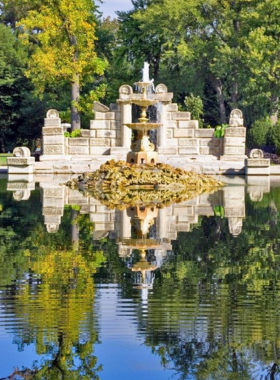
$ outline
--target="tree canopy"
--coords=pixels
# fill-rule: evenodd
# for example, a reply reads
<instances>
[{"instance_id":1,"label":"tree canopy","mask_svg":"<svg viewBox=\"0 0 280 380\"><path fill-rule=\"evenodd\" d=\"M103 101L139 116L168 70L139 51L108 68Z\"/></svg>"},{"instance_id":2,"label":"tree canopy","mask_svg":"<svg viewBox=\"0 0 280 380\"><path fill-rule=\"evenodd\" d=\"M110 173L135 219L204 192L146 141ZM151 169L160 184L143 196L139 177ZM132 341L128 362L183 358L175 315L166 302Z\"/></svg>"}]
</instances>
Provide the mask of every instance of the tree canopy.
<instances>
[{"instance_id":1,"label":"tree canopy","mask_svg":"<svg viewBox=\"0 0 280 380\"><path fill-rule=\"evenodd\" d=\"M280 80L279 55L280 34L278 21L280 12L279 1L247 0L154 0L133 0L130 12L118 11L116 19L101 18L97 3L90 0L75 0L70 3L65 0L37 0L31 3L25 0L1 0L0 5L0 21L13 29L13 38L19 47L19 39L26 44L25 60L8 63L13 67L9 69L28 85L28 93L36 91L30 106L35 109L40 101L44 110L49 107L59 108L66 115L72 111L72 128L80 128L80 115L87 115L86 123L92 115L91 105L94 100L104 99L104 103L109 104L117 99L119 86L125 83L130 84L140 79L144 60L150 64L150 76L157 82L164 82L174 94L174 101L184 107L185 96L201 97L203 104L202 124L215 126L226 122L232 108L242 108L248 128L257 121L271 117L274 123L278 116ZM4 101L3 112L10 113L10 105ZM21 66L20 72L13 72L18 62ZM22 126L23 135L29 128Z\"/></svg>"}]
</instances>

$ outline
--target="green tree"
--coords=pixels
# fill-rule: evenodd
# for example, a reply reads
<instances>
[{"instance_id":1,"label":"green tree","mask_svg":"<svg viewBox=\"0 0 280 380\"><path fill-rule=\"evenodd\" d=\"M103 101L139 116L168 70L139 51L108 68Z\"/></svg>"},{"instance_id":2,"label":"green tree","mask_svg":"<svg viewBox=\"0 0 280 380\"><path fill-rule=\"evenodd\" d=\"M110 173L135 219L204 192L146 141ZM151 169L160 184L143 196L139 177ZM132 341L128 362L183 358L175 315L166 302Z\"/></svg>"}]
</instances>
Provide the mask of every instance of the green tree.
<instances>
[{"instance_id":1,"label":"green tree","mask_svg":"<svg viewBox=\"0 0 280 380\"><path fill-rule=\"evenodd\" d=\"M245 50L240 54L245 54L243 61L247 66L250 73L250 80L247 85L248 96L251 96L251 100L258 102L258 107L262 104L266 104L266 112L271 116L275 116L277 120L279 105L280 73L279 53L280 34L279 27L280 5L277 0L265 1L257 0L255 4L254 10L250 12L248 19L248 32L244 41Z\"/></svg>"},{"instance_id":2,"label":"green tree","mask_svg":"<svg viewBox=\"0 0 280 380\"><path fill-rule=\"evenodd\" d=\"M202 93L206 98L206 88L212 88L211 92L215 91L221 120L216 120L216 124L225 123L227 115L231 109L237 107L246 108L247 117L249 121L266 116L269 110L278 105L277 97L279 82L279 61L278 57L279 35L278 27L279 5L277 1L265 2L258 0L206 0L180 0L175 3L171 0L159 0L147 3L146 9L137 11L133 16L139 23L140 30L153 32L157 41L162 37L161 52L161 68L174 74L188 92L194 92L203 98ZM192 86L196 86L195 92Z\"/></svg>"},{"instance_id":3,"label":"green tree","mask_svg":"<svg viewBox=\"0 0 280 380\"><path fill-rule=\"evenodd\" d=\"M22 32L22 37L23 41L28 41L32 49L32 57L28 63L27 76L31 78L37 92L42 94L47 85L51 86L58 81L62 83L66 83L71 84L71 119L72 129L76 129L80 128L80 117L79 113L80 89L85 83L94 81L94 75L102 75L106 66L106 62L98 57L95 50L96 30L95 4L90 0L75 1L70 3L65 0L55 1L53 0L49 2L41 2L38 10L30 10L27 15L19 21L18 25Z\"/></svg>"},{"instance_id":4,"label":"green tree","mask_svg":"<svg viewBox=\"0 0 280 380\"><path fill-rule=\"evenodd\" d=\"M0 117L0 140L2 140L2 145L0 142L0 146L5 145L7 150L10 150L12 143L16 141L19 127L22 120L21 109L21 105L26 92L31 88L24 76L24 71L26 67L27 59L27 52L23 45L18 41L10 28L0 23Z\"/></svg>"},{"instance_id":5,"label":"green tree","mask_svg":"<svg viewBox=\"0 0 280 380\"><path fill-rule=\"evenodd\" d=\"M280 121L279 121L272 127L271 128L271 134L272 144L275 146L277 154L280 155Z\"/></svg>"}]
</instances>

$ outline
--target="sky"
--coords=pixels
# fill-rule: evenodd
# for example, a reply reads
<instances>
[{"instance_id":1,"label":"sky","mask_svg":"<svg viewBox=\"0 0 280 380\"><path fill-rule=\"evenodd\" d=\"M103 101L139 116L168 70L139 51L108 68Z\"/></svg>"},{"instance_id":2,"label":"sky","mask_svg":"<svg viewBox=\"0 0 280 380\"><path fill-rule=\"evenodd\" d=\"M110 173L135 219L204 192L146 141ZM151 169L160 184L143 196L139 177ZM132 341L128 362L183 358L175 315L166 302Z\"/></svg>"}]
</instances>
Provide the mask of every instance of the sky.
<instances>
[{"instance_id":1,"label":"sky","mask_svg":"<svg viewBox=\"0 0 280 380\"><path fill-rule=\"evenodd\" d=\"M95 3L100 6L99 7L100 11L103 12L103 17L106 17L111 16L111 18L117 17L116 16L115 11L127 11L132 9L133 7L131 1L132 0L103 0L103 5L98 2Z\"/></svg>"}]
</instances>

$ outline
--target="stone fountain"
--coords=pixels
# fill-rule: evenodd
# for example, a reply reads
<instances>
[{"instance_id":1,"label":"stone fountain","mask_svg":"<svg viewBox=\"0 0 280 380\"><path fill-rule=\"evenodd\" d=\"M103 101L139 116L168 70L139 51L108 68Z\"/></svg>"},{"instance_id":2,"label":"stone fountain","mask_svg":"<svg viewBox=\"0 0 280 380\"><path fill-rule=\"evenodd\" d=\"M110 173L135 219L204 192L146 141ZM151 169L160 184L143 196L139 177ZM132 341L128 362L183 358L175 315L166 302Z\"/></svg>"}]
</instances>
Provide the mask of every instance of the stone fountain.
<instances>
[{"instance_id":1,"label":"stone fountain","mask_svg":"<svg viewBox=\"0 0 280 380\"><path fill-rule=\"evenodd\" d=\"M158 163L158 154L155 150L155 146L149 141L148 131L160 127L162 123L150 123L147 114L147 108L152 105L156 104L159 100L152 96L148 97L148 89L153 85L153 81L149 79L149 75L148 71L149 65L145 64L143 72L143 80L136 83L141 92L138 96L130 97L125 99L129 105L133 103L141 107L141 114L138 122L132 123L122 123L128 128L137 132L136 140L131 145L131 151L127 153L127 162L111 160L101 165L99 169L93 172L88 172L77 178L74 178L66 184L72 188L77 188L86 193L91 193L94 198L98 199L109 207L123 209L133 206L141 205L144 206L161 206L188 199L197 195L205 191L210 191L222 185L221 183L212 177L186 171L166 164ZM131 89L126 86L122 90L126 90L125 97Z\"/></svg>"},{"instance_id":2,"label":"stone fountain","mask_svg":"<svg viewBox=\"0 0 280 380\"><path fill-rule=\"evenodd\" d=\"M157 104L158 100L148 98L147 93L149 88L153 86L153 81L149 79L149 64L145 63L143 71L143 80L135 83L140 90L142 97L138 99L134 99L133 103L141 107L141 115L138 122L134 123L130 123L124 124L129 128L137 132L136 141L132 143L131 148L132 149L127 155L127 162L129 163L142 164L147 163L152 164L156 164L158 161L158 154L155 150L155 145L149 141L148 131L159 127L163 124L157 123L153 123L149 122L147 115L147 107Z\"/></svg>"}]
</instances>

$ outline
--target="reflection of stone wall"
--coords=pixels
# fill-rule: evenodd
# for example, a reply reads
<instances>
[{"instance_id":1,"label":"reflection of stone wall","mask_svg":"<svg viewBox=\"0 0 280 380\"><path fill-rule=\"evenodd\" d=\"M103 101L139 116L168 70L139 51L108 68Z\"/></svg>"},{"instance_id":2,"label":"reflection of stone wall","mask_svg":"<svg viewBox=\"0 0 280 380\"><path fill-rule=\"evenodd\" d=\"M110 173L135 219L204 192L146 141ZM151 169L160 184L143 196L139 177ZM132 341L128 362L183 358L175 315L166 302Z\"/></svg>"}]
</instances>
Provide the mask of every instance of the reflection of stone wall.
<instances>
[{"instance_id":1,"label":"reflection of stone wall","mask_svg":"<svg viewBox=\"0 0 280 380\"><path fill-rule=\"evenodd\" d=\"M230 232L235 236L241 233L243 220L245 217L245 186L236 184L232 186L226 186L212 194L203 194L193 199L184 202L180 204L174 204L166 208L158 209L157 212L158 216L154 218L156 230L156 238L161 240L167 244L165 251L169 249L170 245L168 245L171 240L176 240L178 232L186 232L190 231L192 225L197 224L200 216L212 216L217 215L216 210L216 205L220 211L223 210L223 217L227 218ZM50 176L49 182L45 181L47 177L38 178L42 192L42 207L45 223L49 232L55 232L58 230L64 210L64 205L79 206L81 214L90 214L90 221L94 223L94 238L98 239L109 234L111 238L118 239L127 239L131 238L131 214L126 210L121 211L109 209L98 201L92 197L84 197L83 194L76 190L72 190L60 184L69 180L69 176ZM35 189L35 184L30 182L10 181L7 186L7 189L14 192L14 198L17 200L23 200L28 199L30 195L30 191ZM254 177L250 177L250 183L248 183L247 190L251 199L255 201L260 201L264 193L270 192L270 184L269 180L260 183L259 177L257 183L252 181Z\"/></svg>"},{"instance_id":2,"label":"reflection of stone wall","mask_svg":"<svg viewBox=\"0 0 280 380\"><path fill-rule=\"evenodd\" d=\"M245 188L242 186L227 186L218 191L213 194L203 194L193 199L158 210L158 216L156 219L156 232L157 238L167 241L176 240L178 232L186 232L190 231L192 225L197 224L199 216L215 216L215 206L223 206L224 217L228 218L231 232L235 236L242 231L242 221L245 217ZM65 187L57 187L52 184L45 183L40 185L43 189L43 212L46 224L53 224L58 223L63 213L64 204L80 206L80 213L85 213L90 215L90 221L94 223L95 227L94 234L96 238L109 235L113 238L120 239L127 239L131 237L131 219L127 210L122 211L109 209L98 201L91 197L85 197L79 191L70 189Z\"/></svg>"}]
</instances>

